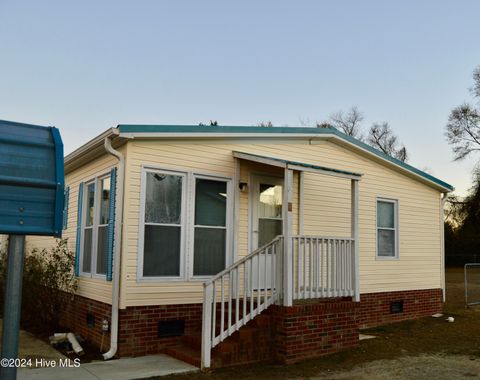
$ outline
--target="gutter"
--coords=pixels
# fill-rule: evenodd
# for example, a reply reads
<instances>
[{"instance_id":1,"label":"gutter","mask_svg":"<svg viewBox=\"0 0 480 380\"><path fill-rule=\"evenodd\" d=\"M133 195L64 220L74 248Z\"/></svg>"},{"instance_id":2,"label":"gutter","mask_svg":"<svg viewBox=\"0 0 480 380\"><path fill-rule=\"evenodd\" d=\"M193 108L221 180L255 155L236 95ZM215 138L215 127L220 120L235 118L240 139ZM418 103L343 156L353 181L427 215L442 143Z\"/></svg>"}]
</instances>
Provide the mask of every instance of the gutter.
<instances>
[{"instance_id":1,"label":"gutter","mask_svg":"<svg viewBox=\"0 0 480 380\"><path fill-rule=\"evenodd\" d=\"M112 305L111 320L110 343L110 347L109 351L103 354L104 360L108 360L114 357L118 348L118 332L119 310L120 269L121 251L121 239L123 215L123 204L125 173L125 158L123 154L112 147L111 142L111 138L105 137L104 142L104 146L107 152L117 158L119 162L118 165L117 186L115 218L114 243L113 266L112 291Z\"/></svg>"},{"instance_id":2,"label":"gutter","mask_svg":"<svg viewBox=\"0 0 480 380\"><path fill-rule=\"evenodd\" d=\"M65 157L65 165L67 166L79 158L92 151L104 145L104 140L108 138L112 138L119 135L119 131L115 128L110 128L104 132L93 139L89 141Z\"/></svg>"},{"instance_id":3,"label":"gutter","mask_svg":"<svg viewBox=\"0 0 480 380\"><path fill-rule=\"evenodd\" d=\"M447 193L442 193L440 205L440 221L441 243L441 280L442 292L443 302L446 303L446 291L445 268L445 237L444 214L444 207L447 200Z\"/></svg>"}]
</instances>

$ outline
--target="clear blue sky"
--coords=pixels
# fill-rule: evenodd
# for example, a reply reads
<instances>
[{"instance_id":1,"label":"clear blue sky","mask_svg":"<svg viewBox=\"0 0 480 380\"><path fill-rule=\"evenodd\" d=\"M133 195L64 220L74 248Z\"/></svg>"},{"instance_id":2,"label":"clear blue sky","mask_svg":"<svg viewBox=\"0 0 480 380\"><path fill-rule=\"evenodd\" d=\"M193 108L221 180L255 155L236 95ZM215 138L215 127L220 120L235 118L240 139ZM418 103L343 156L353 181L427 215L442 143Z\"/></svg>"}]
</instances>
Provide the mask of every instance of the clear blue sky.
<instances>
[{"instance_id":1,"label":"clear blue sky","mask_svg":"<svg viewBox=\"0 0 480 380\"><path fill-rule=\"evenodd\" d=\"M270 120L277 125L299 126L301 120L313 123L327 118L331 113L357 105L366 116L365 127L376 121L388 121L410 152L410 163L451 183L463 194L470 185L474 157L463 163L452 163L452 154L444 138L444 126L451 108L470 98L471 74L475 66L480 65L480 1L192 1L47 1L0 0L0 118L56 126L61 130L67 153L108 128L120 123L195 124L215 119L224 125L254 125L263 120Z\"/></svg>"}]
</instances>

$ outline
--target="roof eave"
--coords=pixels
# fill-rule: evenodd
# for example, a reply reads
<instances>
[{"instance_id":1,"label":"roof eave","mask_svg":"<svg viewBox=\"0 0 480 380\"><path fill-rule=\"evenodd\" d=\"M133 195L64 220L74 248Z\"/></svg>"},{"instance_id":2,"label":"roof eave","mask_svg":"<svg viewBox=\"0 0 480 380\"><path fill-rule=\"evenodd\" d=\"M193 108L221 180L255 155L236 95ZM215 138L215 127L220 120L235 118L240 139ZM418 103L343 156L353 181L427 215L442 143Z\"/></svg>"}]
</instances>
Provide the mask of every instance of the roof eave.
<instances>
[{"instance_id":1,"label":"roof eave","mask_svg":"<svg viewBox=\"0 0 480 380\"><path fill-rule=\"evenodd\" d=\"M157 139L161 138L168 139L181 139L192 138L213 139L236 138L290 138L313 140L313 139L332 140L337 142L341 145L346 145L353 149L362 153L388 166L398 169L403 173L428 185L443 193L448 193L454 191L454 187L426 173L419 174L421 171L407 164L388 156L383 157L383 153L372 147L367 148L365 144L334 129L328 128L323 129L321 133L277 133L269 131L265 133L257 132L213 132L209 133L201 132L120 132L119 137L130 139Z\"/></svg>"},{"instance_id":2,"label":"roof eave","mask_svg":"<svg viewBox=\"0 0 480 380\"><path fill-rule=\"evenodd\" d=\"M104 148L104 143L106 138L112 138L119 137L119 133L118 129L114 128L109 128L104 132L97 136L69 154L65 158L65 173L71 172L71 171L80 166L106 152Z\"/></svg>"},{"instance_id":3,"label":"roof eave","mask_svg":"<svg viewBox=\"0 0 480 380\"><path fill-rule=\"evenodd\" d=\"M346 145L353 149L361 152L376 160L380 161L389 166L398 169L403 173L421 182L430 186L443 193L448 193L454 191L454 187L426 173L424 175L417 173L419 170L405 163L391 157L387 158L382 156L381 152L375 153L359 144L344 138L343 136L336 135L331 139L342 145Z\"/></svg>"}]
</instances>

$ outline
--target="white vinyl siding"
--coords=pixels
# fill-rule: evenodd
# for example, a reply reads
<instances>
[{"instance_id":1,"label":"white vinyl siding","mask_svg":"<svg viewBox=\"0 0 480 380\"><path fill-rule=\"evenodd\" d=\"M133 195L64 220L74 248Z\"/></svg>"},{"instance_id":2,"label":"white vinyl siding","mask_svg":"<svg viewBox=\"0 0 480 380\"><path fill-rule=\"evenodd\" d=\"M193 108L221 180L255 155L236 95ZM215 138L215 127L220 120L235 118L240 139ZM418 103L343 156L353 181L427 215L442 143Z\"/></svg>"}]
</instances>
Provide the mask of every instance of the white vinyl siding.
<instances>
[{"instance_id":1,"label":"white vinyl siding","mask_svg":"<svg viewBox=\"0 0 480 380\"><path fill-rule=\"evenodd\" d=\"M113 167L117 164L117 158L106 154L72 171L66 173L65 180L65 184L70 188L69 197L69 208L67 218L67 229L63 231L62 238L67 240L69 249L75 253L75 247L77 228L77 216L78 194L79 184L82 182L86 183L96 177L109 173ZM109 304L111 304L112 292L112 281L105 281L105 276L82 276L78 277L78 283L77 294L81 296ZM41 249L51 249L55 244L55 238L39 236L27 236L26 241L26 250L29 251L34 248ZM118 148L125 154L127 145ZM83 192L86 193L86 185Z\"/></svg>"},{"instance_id":2,"label":"white vinyl siding","mask_svg":"<svg viewBox=\"0 0 480 380\"><path fill-rule=\"evenodd\" d=\"M153 282L139 281L137 251L141 255L138 239L142 238L138 231L141 203L141 175L144 167L156 167L170 170L232 178L236 167L231 151L238 151L281 158L356 172L364 173L359 185L360 284L361 293L440 288L441 257L440 252L440 229L442 225L439 214L440 200L439 192L378 162L331 142L309 143L305 141L254 139L247 141L229 139L215 140L172 140L135 141L128 142L128 151L124 217L125 228L122 267L123 281L121 307L141 305L176 304L201 302L203 289L201 281L188 280ZM350 183L341 178L305 173L304 178L304 234L311 235L349 237L351 228ZM398 200L402 210L398 215L401 228L399 243L400 260L376 260L376 200L379 195ZM250 252L249 233L249 198L252 174L269 175L283 175L282 169L241 161L240 181L248 184L246 191L239 191L239 214L236 234L238 238L238 260ZM298 173L294 173L292 222L294 234L298 232Z\"/></svg>"},{"instance_id":3,"label":"white vinyl siding","mask_svg":"<svg viewBox=\"0 0 480 380\"><path fill-rule=\"evenodd\" d=\"M440 192L365 155L329 141L275 140L266 138L235 140L226 138L207 140L131 140L119 149L126 155L125 190L121 270L120 307L197 303L202 302L203 286L201 281L188 281L192 264L185 263L184 268L190 266L184 278L170 281L139 281L139 257L143 254L139 246L143 236L140 232L142 200L142 174L146 167L185 173L193 181L193 173L222 178L233 178L235 167L232 150L286 159L357 172L365 174L359 184L360 286L362 293L441 288L441 258L440 233L443 223L440 217ZM340 178L304 173L303 204L304 214L303 227L305 235L339 236L350 237L351 220L350 199L350 182ZM398 242L400 260L376 260L376 201L379 196L399 200L398 222L400 238ZM105 155L68 173L65 181L70 187L70 209L68 215L68 227L63 236L69 239L70 249L74 250L76 232L78 184L108 171L118 162L113 156ZM240 181L248 184L246 190L239 192L239 211L236 228L238 254L236 261L249 253L249 208L250 179L252 174L283 175L282 169L241 161ZM111 282L83 276L79 278L79 295L107 303L111 302ZM298 231L298 173L294 172L292 221L294 234ZM27 236L27 249L52 246L54 238ZM191 204L193 193L186 196L186 202ZM227 248L227 259L231 260L231 250Z\"/></svg>"}]
</instances>

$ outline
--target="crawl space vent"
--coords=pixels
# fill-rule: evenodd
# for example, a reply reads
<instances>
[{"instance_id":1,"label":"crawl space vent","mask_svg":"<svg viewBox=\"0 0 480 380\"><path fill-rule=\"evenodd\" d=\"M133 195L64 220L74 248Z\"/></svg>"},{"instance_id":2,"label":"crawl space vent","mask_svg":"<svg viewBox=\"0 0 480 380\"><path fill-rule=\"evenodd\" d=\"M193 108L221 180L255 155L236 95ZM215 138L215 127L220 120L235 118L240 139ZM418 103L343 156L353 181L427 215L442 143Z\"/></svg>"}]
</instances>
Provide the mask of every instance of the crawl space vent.
<instances>
[{"instance_id":1,"label":"crawl space vent","mask_svg":"<svg viewBox=\"0 0 480 380\"><path fill-rule=\"evenodd\" d=\"M173 320L169 321L159 321L158 326L158 337L171 337L180 336L184 335L185 325L185 324L184 320Z\"/></svg>"},{"instance_id":2,"label":"crawl space vent","mask_svg":"<svg viewBox=\"0 0 480 380\"><path fill-rule=\"evenodd\" d=\"M86 316L86 323L89 328L95 327L95 316L91 313L87 313Z\"/></svg>"},{"instance_id":3,"label":"crawl space vent","mask_svg":"<svg viewBox=\"0 0 480 380\"><path fill-rule=\"evenodd\" d=\"M403 311L403 301L394 301L390 303L390 312L391 314L402 313Z\"/></svg>"}]
</instances>

